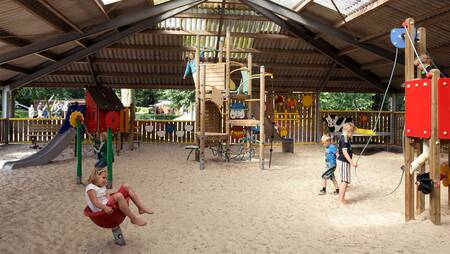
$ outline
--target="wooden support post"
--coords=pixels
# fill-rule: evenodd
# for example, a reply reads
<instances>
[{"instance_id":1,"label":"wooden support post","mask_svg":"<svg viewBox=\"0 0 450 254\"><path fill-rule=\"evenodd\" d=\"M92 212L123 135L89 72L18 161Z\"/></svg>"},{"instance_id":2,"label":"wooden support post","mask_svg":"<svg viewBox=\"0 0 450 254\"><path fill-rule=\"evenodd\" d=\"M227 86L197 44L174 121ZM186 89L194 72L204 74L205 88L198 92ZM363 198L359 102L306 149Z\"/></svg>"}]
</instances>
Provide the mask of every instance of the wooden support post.
<instances>
[{"instance_id":1,"label":"wooden support post","mask_svg":"<svg viewBox=\"0 0 450 254\"><path fill-rule=\"evenodd\" d=\"M411 166L414 156L414 146L412 142L411 138L405 136L405 148L404 153L405 169L405 221L413 220L415 218L414 211L414 175L410 173ZM405 81L414 79L414 55L413 46L408 39L405 39L406 43L405 50ZM414 19L409 18L405 21L408 26L408 31L410 35L414 35Z\"/></svg>"},{"instance_id":2,"label":"wooden support post","mask_svg":"<svg viewBox=\"0 0 450 254\"><path fill-rule=\"evenodd\" d=\"M200 37L198 34L196 37L196 44L195 59L196 71L193 75L194 82L195 86L195 119L195 132L198 133L200 128L199 126L200 114L200 106L199 102L200 90L200 43Z\"/></svg>"},{"instance_id":3,"label":"wooden support post","mask_svg":"<svg viewBox=\"0 0 450 254\"><path fill-rule=\"evenodd\" d=\"M438 138L438 118L437 114L438 106L438 80L440 76L440 71L435 69L434 68L431 72L433 76L431 84L431 128L430 149L430 153L429 162L431 177L435 184L430 195L430 215L431 221L436 225L441 225L440 196L440 141Z\"/></svg>"},{"instance_id":4,"label":"wooden support post","mask_svg":"<svg viewBox=\"0 0 450 254\"><path fill-rule=\"evenodd\" d=\"M448 162L447 162L450 167L450 143L447 143L448 160ZM450 209L450 186L447 187L448 191L448 209Z\"/></svg>"},{"instance_id":5,"label":"wooden support post","mask_svg":"<svg viewBox=\"0 0 450 254\"><path fill-rule=\"evenodd\" d=\"M265 67L261 65L260 70L260 147L259 154L260 166L260 170L264 170L264 150L265 138L265 134L264 130L265 130L264 122L265 116L264 117L265 111Z\"/></svg>"},{"instance_id":6,"label":"wooden support post","mask_svg":"<svg viewBox=\"0 0 450 254\"><path fill-rule=\"evenodd\" d=\"M198 68L198 72L203 74L202 75L200 82L200 89L201 87L200 96L200 109L199 113L200 121L200 133L199 137L200 141L200 170L204 170L205 168L205 117L206 103L205 105L206 81L206 66L204 65L199 65ZM203 67L205 69L202 71Z\"/></svg>"},{"instance_id":7,"label":"wooden support post","mask_svg":"<svg viewBox=\"0 0 450 254\"><path fill-rule=\"evenodd\" d=\"M129 140L129 144L130 150L134 150L135 126L135 109L134 96L134 92L132 96L133 97L132 102L130 105L130 125Z\"/></svg>"},{"instance_id":8,"label":"wooden support post","mask_svg":"<svg viewBox=\"0 0 450 254\"><path fill-rule=\"evenodd\" d=\"M226 76L225 83L225 95L227 99L225 102L225 110L226 108L225 117L225 132L229 137L230 135L230 99L229 101L230 95L230 75L231 69L230 63L231 51L231 44L230 31L231 30L227 29L225 42L226 44L226 73L225 78ZM230 145L230 138L227 138L226 143L226 149L227 153L228 153Z\"/></svg>"},{"instance_id":9,"label":"wooden support post","mask_svg":"<svg viewBox=\"0 0 450 254\"><path fill-rule=\"evenodd\" d=\"M396 120L395 114L396 110L397 100L397 96L395 93L391 93L391 106L389 124L390 138L389 143L390 145L394 145L395 144L395 140Z\"/></svg>"},{"instance_id":10,"label":"wooden support post","mask_svg":"<svg viewBox=\"0 0 450 254\"><path fill-rule=\"evenodd\" d=\"M249 74L249 77L252 77L252 68L253 64L252 55L250 52L248 55L248 61L247 66ZM251 99L252 97L252 79L249 79L247 82L248 90L248 94ZM248 105L247 118L250 119L252 118L252 105L251 101ZM255 118L257 117L255 116L254 116Z\"/></svg>"},{"instance_id":11,"label":"wooden support post","mask_svg":"<svg viewBox=\"0 0 450 254\"><path fill-rule=\"evenodd\" d=\"M9 98L8 109L10 119L15 117L15 96L17 92L17 90L11 90L9 94ZM49 109L48 109L49 111L51 110Z\"/></svg>"},{"instance_id":12,"label":"wooden support post","mask_svg":"<svg viewBox=\"0 0 450 254\"><path fill-rule=\"evenodd\" d=\"M112 188L113 180L113 170L112 166L113 160L113 150L112 139L113 135L112 130L111 128L108 128L107 133L107 188L110 189Z\"/></svg>"},{"instance_id":13,"label":"wooden support post","mask_svg":"<svg viewBox=\"0 0 450 254\"><path fill-rule=\"evenodd\" d=\"M426 29L422 27L421 27L417 29L418 31L418 39L417 46L418 54L421 55L426 53ZM417 214L422 214L425 210L425 195L420 191L416 190L416 210ZM422 146L423 142L419 142L418 150L416 152L416 156L419 156L422 152L423 151ZM424 163L418 170L419 175L420 174L425 172L425 164L429 164L428 163ZM419 79L423 78L422 73L418 68L416 71L416 78ZM423 141L426 142L428 141Z\"/></svg>"},{"instance_id":14,"label":"wooden support post","mask_svg":"<svg viewBox=\"0 0 450 254\"><path fill-rule=\"evenodd\" d=\"M418 37L417 49L419 56L425 54L426 54L427 50L426 49L426 28L422 27L421 27L417 29L417 39ZM417 77L418 79L423 78L422 72L419 70L417 70Z\"/></svg>"},{"instance_id":15,"label":"wooden support post","mask_svg":"<svg viewBox=\"0 0 450 254\"><path fill-rule=\"evenodd\" d=\"M223 61L223 42L224 41L220 40L219 45L219 50L218 59L218 63L222 63Z\"/></svg>"}]
</instances>

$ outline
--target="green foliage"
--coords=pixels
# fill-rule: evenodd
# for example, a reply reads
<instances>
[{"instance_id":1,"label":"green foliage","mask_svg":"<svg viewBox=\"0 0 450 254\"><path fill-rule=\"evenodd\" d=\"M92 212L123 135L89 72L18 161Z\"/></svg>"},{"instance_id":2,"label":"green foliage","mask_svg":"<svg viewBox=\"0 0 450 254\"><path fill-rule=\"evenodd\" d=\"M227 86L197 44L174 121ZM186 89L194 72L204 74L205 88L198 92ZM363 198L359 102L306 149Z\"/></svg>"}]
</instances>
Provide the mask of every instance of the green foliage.
<instances>
[{"instance_id":1,"label":"green foliage","mask_svg":"<svg viewBox=\"0 0 450 254\"><path fill-rule=\"evenodd\" d=\"M158 102L161 92L160 90L152 89L135 89L136 106L145 107L147 107Z\"/></svg>"},{"instance_id":2,"label":"green foliage","mask_svg":"<svg viewBox=\"0 0 450 254\"><path fill-rule=\"evenodd\" d=\"M27 111L20 109L16 109L14 113L15 113L15 116L13 117L18 118L28 118L28 111ZM0 109L0 119L2 115L2 112Z\"/></svg>"},{"instance_id":3,"label":"green foliage","mask_svg":"<svg viewBox=\"0 0 450 254\"><path fill-rule=\"evenodd\" d=\"M174 114L159 114L141 113L136 113L136 119L139 120L172 120L178 117L178 115Z\"/></svg>"},{"instance_id":4,"label":"green foliage","mask_svg":"<svg viewBox=\"0 0 450 254\"><path fill-rule=\"evenodd\" d=\"M15 99L20 103L29 106L33 101L38 100L48 100L52 95L54 99L64 100L65 99L84 98L85 91L81 88L31 88L27 87L23 88L17 90L17 93Z\"/></svg>"},{"instance_id":5,"label":"green foliage","mask_svg":"<svg viewBox=\"0 0 450 254\"><path fill-rule=\"evenodd\" d=\"M320 101L321 109L326 110L373 110L374 103L373 98L374 94L352 93L330 93L321 93L320 97Z\"/></svg>"},{"instance_id":6,"label":"green foliage","mask_svg":"<svg viewBox=\"0 0 450 254\"><path fill-rule=\"evenodd\" d=\"M162 90L160 95L161 99L168 100L172 102L171 107L174 108L179 108L183 106L186 107L190 106L191 104L195 102L195 91L193 90L178 90L170 89L168 90Z\"/></svg>"}]
</instances>

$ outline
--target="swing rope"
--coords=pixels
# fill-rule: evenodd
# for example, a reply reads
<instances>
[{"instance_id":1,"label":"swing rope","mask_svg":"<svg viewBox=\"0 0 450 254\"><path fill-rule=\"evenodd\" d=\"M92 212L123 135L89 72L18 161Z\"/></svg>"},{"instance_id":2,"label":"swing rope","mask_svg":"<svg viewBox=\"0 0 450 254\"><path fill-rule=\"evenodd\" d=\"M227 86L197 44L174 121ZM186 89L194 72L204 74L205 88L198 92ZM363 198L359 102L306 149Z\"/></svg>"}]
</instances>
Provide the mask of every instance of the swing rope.
<instances>
[{"instance_id":1,"label":"swing rope","mask_svg":"<svg viewBox=\"0 0 450 254\"><path fill-rule=\"evenodd\" d=\"M377 129L377 126L380 118L387 95L393 79L398 58L398 48L396 48L395 58L391 72L390 78L383 97L377 116L375 120L374 126L372 130L374 133ZM356 162L358 165L358 163L373 137L374 136L370 135L369 138L366 143L359 155ZM402 182L404 172L403 170L399 184L397 186L393 191L386 195L384 197L388 196L392 194L398 189ZM354 168L355 177L360 184L361 184L361 182L358 177L356 168Z\"/></svg>"}]
</instances>

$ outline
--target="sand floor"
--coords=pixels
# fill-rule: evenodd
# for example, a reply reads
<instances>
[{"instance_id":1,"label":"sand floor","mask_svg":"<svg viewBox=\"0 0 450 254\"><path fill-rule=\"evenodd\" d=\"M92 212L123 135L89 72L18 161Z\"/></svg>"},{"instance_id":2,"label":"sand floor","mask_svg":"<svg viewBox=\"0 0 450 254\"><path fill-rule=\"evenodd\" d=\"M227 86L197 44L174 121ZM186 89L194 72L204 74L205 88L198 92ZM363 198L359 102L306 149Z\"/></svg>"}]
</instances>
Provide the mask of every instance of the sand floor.
<instances>
[{"instance_id":1,"label":"sand floor","mask_svg":"<svg viewBox=\"0 0 450 254\"><path fill-rule=\"evenodd\" d=\"M381 197L393 189L401 176L402 153L379 152L361 157L358 177L359 181L354 177L348 195L352 202L347 208L337 204L337 197L331 194L318 196L320 177L323 166L323 149L320 145L297 146L295 154L274 153L272 169L262 172L258 171L258 161L229 163L208 160L205 172L200 172L195 161L186 161L187 154L182 145L170 144L148 144L134 151L126 151L116 158L114 166L114 188L124 181L130 183L156 213L143 218L151 223L145 227L134 226L127 220L121 225L128 245L120 248L113 243L111 231L97 227L82 213L85 203L83 197L84 187L75 184L75 163L73 159L54 162L48 165L10 171L0 170L0 253L226 253L441 253L448 253L450 246L450 213L447 206L447 190L442 190L442 226L436 226L425 219L427 212L416 220L405 224L403 220L403 186L391 196ZM87 176L94 162L94 157L84 159L84 176ZM6 160L6 151L10 152L11 148L0 147L0 160Z\"/></svg>"}]
</instances>

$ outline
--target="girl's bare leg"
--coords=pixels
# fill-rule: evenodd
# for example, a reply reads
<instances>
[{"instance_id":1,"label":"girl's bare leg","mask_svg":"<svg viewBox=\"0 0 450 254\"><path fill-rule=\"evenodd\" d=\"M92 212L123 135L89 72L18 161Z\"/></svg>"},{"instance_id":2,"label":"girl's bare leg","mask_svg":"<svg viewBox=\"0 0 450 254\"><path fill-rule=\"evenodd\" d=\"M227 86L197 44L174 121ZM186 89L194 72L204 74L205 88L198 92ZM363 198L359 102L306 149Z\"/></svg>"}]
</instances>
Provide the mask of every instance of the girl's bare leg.
<instances>
[{"instance_id":1,"label":"girl's bare leg","mask_svg":"<svg viewBox=\"0 0 450 254\"><path fill-rule=\"evenodd\" d=\"M345 195L347 188L348 183L344 182L342 182L340 188L339 196L339 200L341 203L345 203Z\"/></svg>"},{"instance_id":2,"label":"girl's bare leg","mask_svg":"<svg viewBox=\"0 0 450 254\"><path fill-rule=\"evenodd\" d=\"M135 224L139 226L144 226L148 223L138 217L129 209L128 204L126 200L123 195L124 194L118 193L116 193L112 195L114 199L118 204L119 208L124 214L130 218L131 222L131 223Z\"/></svg>"},{"instance_id":3,"label":"girl's bare leg","mask_svg":"<svg viewBox=\"0 0 450 254\"><path fill-rule=\"evenodd\" d=\"M150 209L146 207L145 207L140 198L137 194L131 187L128 183L126 183L122 185L129 194L131 199L137 207L139 212L139 214L145 214L143 213L153 214L153 211Z\"/></svg>"}]
</instances>

